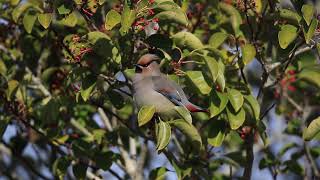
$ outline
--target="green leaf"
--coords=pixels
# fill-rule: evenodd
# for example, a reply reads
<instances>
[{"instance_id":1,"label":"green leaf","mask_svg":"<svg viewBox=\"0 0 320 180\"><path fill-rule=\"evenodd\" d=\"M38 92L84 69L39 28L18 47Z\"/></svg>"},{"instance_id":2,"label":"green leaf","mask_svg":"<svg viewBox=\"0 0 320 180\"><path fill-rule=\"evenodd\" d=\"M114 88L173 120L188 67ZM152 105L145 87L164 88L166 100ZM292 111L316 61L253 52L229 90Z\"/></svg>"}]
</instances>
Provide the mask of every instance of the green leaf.
<instances>
[{"instance_id":1,"label":"green leaf","mask_svg":"<svg viewBox=\"0 0 320 180\"><path fill-rule=\"evenodd\" d=\"M53 17L52 13L40 13L42 14L38 14L38 20L41 25L46 29L49 27L52 20L52 15Z\"/></svg>"},{"instance_id":2,"label":"green leaf","mask_svg":"<svg viewBox=\"0 0 320 180\"><path fill-rule=\"evenodd\" d=\"M139 110L138 117L138 123L139 127L144 125L149 122L152 118L156 110L155 106L144 106Z\"/></svg>"},{"instance_id":3,"label":"green leaf","mask_svg":"<svg viewBox=\"0 0 320 180\"><path fill-rule=\"evenodd\" d=\"M202 142L201 137L196 128L191 124L183 119L176 119L178 120L169 121L169 123L177 128L186 136L189 141L191 141L193 148L198 151L201 147L202 146Z\"/></svg>"},{"instance_id":4,"label":"green leaf","mask_svg":"<svg viewBox=\"0 0 320 180\"><path fill-rule=\"evenodd\" d=\"M172 1L166 1L159 3L160 2L156 3L156 5L152 8L156 11L180 11L182 12L181 8L176 3Z\"/></svg>"},{"instance_id":5,"label":"green leaf","mask_svg":"<svg viewBox=\"0 0 320 180\"><path fill-rule=\"evenodd\" d=\"M280 9L280 17L289 22L295 25L299 25L302 18L299 14L291 10L287 9Z\"/></svg>"},{"instance_id":6,"label":"green leaf","mask_svg":"<svg viewBox=\"0 0 320 180\"><path fill-rule=\"evenodd\" d=\"M209 44L211 48L217 48L222 45L227 38L228 38L228 34L227 34L223 32L218 32L216 33L215 33L211 36L209 40Z\"/></svg>"},{"instance_id":7,"label":"green leaf","mask_svg":"<svg viewBox=\"0 0 320 180\"><path fill-rule=\"evenodd\" d=\"M106 30L110 30L114 27L121 22L121 15L116 11L112 9L107 13L105 20L106 18L105 22L105 26Z\"/></svg>"},{"instance_id":8,"label":"green leaf","mask_svg":"<svg viewBox=\"0 0 320 180\"><path fill-rule=\"evenodd\" d=\"M251 94L250 95L246 95L244 96L245 100L249 103L252 109L256 120L259 120L260 118L260 106L256 98Z\"/></svg>"},{"instance_id":9,"label":"green leaf","mask_svg":"<svg viewBox=\"0 0 320 180\"><path fill-rule=\"evenodd\" d=\"M300 146L296 143L293 142L291 143L286 144L284 147L283 146L279 152L279 156L281 157L289 150L296 147L298 147Z\"/></svg>"},{"instance_id":10,"label":"green leaf","mask_svg":"<svg viewBox=\"0 0 320 180\"><path fill-rule=\"evenodd\" d=\"M0 75L1 75L5 76L7 71L7 68L3 60L0 60Z\"/></svg>"},{"instance_id":11,"label":"green leaf","mask_svg":"<svg viewBox=\"0 0 320 180\"><path fill-rule=\"evenodd\" d=\"M30 11L24 15L23 20L23 24L26 31L30 34L33 28L35 22L37 18L38 17L34 14L35 13Z\"/></svg>"},{"instance_id":12,"label":"green leaf","mask_svg":"<svg viewBox=\"0 0 320 180\"><path fill-rule=\"evenodd\" d=\"M171 11L163 11L155 15L154 18L158 18L160 21L160 23L168 22L169 23L171 22L179 24L186 26L188 25L188 20L185 14L181 11L175 11L169 10Z\"/></svg>"},{"instance_id":13,"label":"green leaf","mask_svg":"<svg viewBox=\"0 0 320 180\"><path fill-rule=\"evenodd\" d=\"M210 125L209 132L207 141L208 141L209 144L215 147L221 146L225 138L226 134L226 129L225 122L221 120L215 120L210 123Z\"/></svg>"},{"instance_id":14,"label":"green leaf","mask_svg":"<svg viewBox=\"0 0 320 180\"><path fill-rule=\"evenodd\" d=\"M73 12L64 18L60 21L63 25L70 27L73 27L77 24L78 20L76 13L76 11L73 11Z\"/></svg>"},{"instance_id":15,"label":"green leaf","mask_svg":"<svg viewBox=\"0 0 320 180\"><path fill-rule=\"evenodd\" d=\"M204 47L201 41L193 34L189 32L180 32L172 36L174 42L176 46L177 46L183 49L184 48L186 48L190 50L199 49Z\"/></svg>"},{"instance_id":16,"label":"green leaf","mask_svg":"<svg viewBox=\"0 0 320 180\"><path fill-rule=\"evenodd\" d=\"M152 180L165 180L165 175L167 171L168 170L164 167L159 167L155 169L154 169L150 172L149 179Z\"/></svg>"},{"instance_id":17,"label":"green leaf","mask_svg":"<svg viewBox=\"0 0 320 180\"><path fill-rule=\"evenodd\" d=\"M192 118L189 111L184 107L182 106L175 106L174 108L177 113L178 111L178 114L180 114L182 118L188 122L188 123L192 124Z\"/></svg>"},{"instance_id":18,"label":"green leaf","mask_svg":"<svg viewBox=\"0 0 320 180\"><path fill-rule=\"evenodd\" d=\"M316 19L312 19L311 24L307 32L306 34L305 32L305 37L307 45L308 44L310 44L310 41L314 35L318 25L318 20Z\"/></svg>"},{"instance_id":19,"label":"green leaf","mask_svg":"<svg viewBox=\"0 0 320 180\"><path fill-rule=\"evenodd\" d=\"M218 75L216 81L216 82L219 86L221 89L221 91L224 91L225 87L225 75L224 77L225 66L221 60L219 62L218 60L219 72L218 70Z\"/></svg>"},{"instance_id":20,"label":"green leaf","mask_svg":"<svg viewBox=\"0 0 320 180\"><path fill-rule=\"evenodd\" d=\"M281 29L278 34L279 43L281 48L284 49L286 49L296 38L298 34L297 33L297 28L295 26L291 25L283 25L281 28Z\"/></svg>"},{"instance_id":21,"label":"green leaf","mask_svg":"<svg viewBox=\"0 0 320 180\"><path fill-rule=\"evenodd\" d=\"M242 55L242 59L244 64L246 65L250 63L254 58L256 55L256 51L255 47L251 44L245 44L241 49Z\"/></svg>"},{"instance_id":22,"label":"green leaf","mask_svg":"<svg viewBox=\"0 0 320 180\"><path fill-rule=\"evenodd\" d=\"M317 56L316 58L317 54L312 51L308 51L301 53L296 56L295 55L294 62L298 63L297 64L298 68L299 71L305 68L311 67L315 67L315 66L317 63Z\"/></svg>"},{"instance_id":23,"label":"green leaf","mask_svg":"<svg viewBox=\"0 0 320 180\"><path fill-rule=\"evenodd\" d=\"M85 102L86 101L87 101L91 95L92 92L96 84L96 79L93 75L89 75L87 76L83 79L82 80L82 84L80 92L81 96Z\"/></svg>"},{"instance_id":24,"label":"green leaf","mask_svg":"<svg viewBox=\"0 0 320 180\"><path fill-rule=\"evenodd\" d=\"M10 0L10 4L13 6L15 6L19 4L20 0Z\"/></svg>"},{"instance_id":25,"label":"green leaf","mask_svg":"<svg viewBox=\"0 0 320 180\"><path fill-rule=\"evenodd\" d=\"M27 2L22 4L21 4L12 11L12 17L14 22L17 23L20 16L28 9L33 6L31 3Z\"/></svg>"},{"instance_id":26,"label":"green leaf","mask_svg":"<svg viewBox=\"0 0 320 180\"><path fill-rule=\"evenodd\" d=\"M74 176L75 174L76 179L82 180L86 178L87 167L88 169L87 165L86 165L82 163L78 163L74 165L72 169L73 171Z\"/></svg>"},{"instance_id":27,"label":"green leaf","mask_svg":"<svg viewBox=\"0 0 320 180\"><path fill-rule=\"evenodd\" d=\"M205 80L203 75L201 71L187 71L187 76L193 84L199 91L201 94L206 95L210 93L211 89L211 88L207 83Z\"/></svg>"},{"instance_id":28,"label":"green leaf","mask_svg":"<svg viewBox=\"0 0 320 180\"><path fill-rule=\"evenodd\" d=\"M313 5L309 4L304 4L301 9L302 14L304 19L308 26L309 26L314 14L314 9Z\"/></svg>"},{"instance_id":29,"label":"green leaf","mask_svg":"<svg viewBox=\"0 0 320 180\"><path fill-rule=\"evenodd\" d=\"M53 171L53 174L59 177L59 179L63 179L66 173L67 173L67 169L70 164L70 160L65 156L62 157L55 160L52 167Z\"/></svg>"},{"instance_id":30,"label":"green leaf","mask_svg":"<svg viewBox=\"0 0 320 180\"><path fill-rule=\"evenodd\" d=\"M313 139L320 131L320 116L315 119L313 120L312 121L306 129L304 129L303 134L303 139L307 141L309 141Z\"/></svg>"},{"instance_id":31,"label":"green leaf","mask_svg":"<svg viewBox=\"0 0 320 180\"><path fill-rule=\"evenodd\" d=\"M306 81L315 85L319 88L320 88L320 70L309 68L305 68L307 69L304 69L299 73L297 77Z\"/></svg>"},{"instance_id":32,"label":"green leaf","mask_svg":"<svg viewBox=\"0 0 320 180\"><path fill-rule=\"evenodd\" d=\"M211 91L210 98L210 104L209 108L210 114L210 118L214 117L222 112L225 108L228 102L228 98L227 94L216 91Z\"/></svg>"},{"instance_id":33,"label":"green leaf","mask_svg":"<svg viewBox=\"0 0 320 180\"><path fill-rule=\"evenodd\" d=\"M231 107L231 109L227 107L227 115L231 129L234 130L238 129L243 124L245 120L245 112L243 108L242 108L237 112L235 112Z\"/></svg>"},{"instance_id":34,"label":"green leaf","mask_svg":"<svg viewBox=\"0 0 320 180\"><path fill-rule=\"evenodd\" d=\"M106 171L107 170L111 167L112 163L115 158L115 156L113 152L109 151L106 151L102 152L101 151L97 152L94 156L94 159L93 160L96 164L96 166Z\"/></svg>"},{"instance_id":35,"label":"green leaf","mask_svg":"<svg viewBox=\"0 0 320 180\"><path fill-rule=\"evenodd\" d=\"M8 83L8 87L6 91L7 100L9 101L17 90L19 86L19 82L15 80L10 80Z\"/></svg>"},{"instance_id":36,"label":"green leaf","mask_svg":"<svg viewBox=\"0 0 320 180\"><path fill-rule=\"evenodd\" d=\"M218 76L219 71L219 67L218 63L215 58L207 56L204 56L204 59L207 66L210 72L212 80L214 81L212 82L215 82Z\"/></svg>"},{"instance_id":37,"label":"green leaf","mask_svg":"<svg viewBox=\"0 0 320 180\"><path fill-rule=\"evenodd\" d=\"M156 123L156 132L157 146L157 151L159 151L165 148L168 144L170 140L171 136L171 128L169 124L168 123L161 120L158 120L160 121Z\"/></svg>"},{"instance_id":38,"label":"green leaf","mask_svg":"<svg viewBox=\"0 0 320 180\"><path fill-rule=\"evenodd\" d=\"M229 101L236 112L238 112L242 106L244 101L243 94L242 96L241 92L235 89L228 89L228 95Z\"/></svg>"},{"instance_id":39,"label":"green leaf","mask_svg":"<svg viewBox=\"0 0 320 180\"><path fill-rule=\"evenodd\" d=\"M64 15L64 14L68 14L72 11L71 10L67 5L63 4L61 5L57 8L59 14Z\"/></svg>"},{"instance_id":40,"label":"green leaf","mask_svg":"<svg viewBox=\"0 0 320 180\"><path fill-rule=\"evenodd\" d=\"M121 35L125 35L128 31L133 23L136 17L136 12L135 10L131 10L129 6L125 3L121 18L121 26L120 31L119 29Z\"/></svg>"}]
</instances>

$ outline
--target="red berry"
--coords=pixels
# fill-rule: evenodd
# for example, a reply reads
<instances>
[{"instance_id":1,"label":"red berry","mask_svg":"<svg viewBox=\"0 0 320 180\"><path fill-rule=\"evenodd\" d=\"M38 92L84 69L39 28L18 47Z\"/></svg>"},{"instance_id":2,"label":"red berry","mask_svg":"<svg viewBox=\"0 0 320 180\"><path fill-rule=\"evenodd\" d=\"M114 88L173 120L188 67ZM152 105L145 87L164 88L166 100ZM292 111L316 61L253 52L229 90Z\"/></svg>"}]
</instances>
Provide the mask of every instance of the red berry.
<instances>
[{"instance_id":1,"label":"red berry","mask_svg":"<svg viewBox=\"0 0 320 180\"><path fill-rule=\"evenodd\" d=\"M295 82L296 81L296 77L294 76L293 76L289 78L289 82Z\"/></svg>"},{"instance_id":2,"label":"red berry","mask_svg":"<svg viewBox=\"0 0 320 180\"><path fill-rule=\"evenodd\" d=\"M154 9L148 9L149 15L154 15L155 14L153 10Z\"/></svg>"},{"instance_id":3,"label":"red berry","mask_svg":"<svg viewBox=\"0 0 320 180\"><path fill-rule=\"evenodd\" d=\"M295 71L294 70L290 70L289 69L288 74L293 75L295 74Z\"/></svg>"},{"instance_id":4,"label":"red berry","mask_svg":"<svg viewBox=\"0 0 320 180\"><path fill-rule=\"evenodd\" d=\"M156 1L154 0L148 0L149 3L152 4Z\"/></svg>"},{"instance_id":5,"label":"red berry","mask_svg":"<svg viewBox=\"0 0 320 180\"><path fill-rule=\"evenodd\" d=\"M152 21L155 22L159 22L159 18L153 18Z\"/></svg>"},{"instance_id":6,"label":"red berry","mask_svg":"<svg viewBox=\"0 0 320 180\"><path fill-rule=\"evenodd\" d=\"M293 92L297 90L296 89L294 86L290 85L288 86L288 90Z\"/></svg>"},{"instance_id":7,"label":"red berry","mask_svg":"<svg viewBox=\"0 0 320 180\"><path fill-rule=\"evenodd\" d=\"M280 96L280 94L278 90L275 90L274 92L274 96L277 100Z\"/></svg>"},{"instance_id":8,"label":"red berry","mask_svg":"<svg viewBox=\"0 0 320 180\"><path fill-rule=\"evenodd\" d=\"M158 26L154 26L153 28L154 30L158 30L160 28Z\"/></svg>"}]
</instances>

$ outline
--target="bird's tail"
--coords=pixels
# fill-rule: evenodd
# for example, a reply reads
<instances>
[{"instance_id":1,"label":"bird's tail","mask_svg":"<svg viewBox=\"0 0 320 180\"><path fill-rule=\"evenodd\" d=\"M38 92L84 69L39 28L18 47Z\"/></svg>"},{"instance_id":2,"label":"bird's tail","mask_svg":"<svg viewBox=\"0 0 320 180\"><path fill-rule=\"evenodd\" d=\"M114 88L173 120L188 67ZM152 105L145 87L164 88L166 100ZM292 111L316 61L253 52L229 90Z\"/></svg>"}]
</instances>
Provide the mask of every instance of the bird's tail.
<instances>
[{"instance_id":1,"label":"bird's tail","mask_svg":"<svg viewBox=\"0 0 320 180\"><path fill-rule=\"evenodd\" d=\"M200 107L189 102L184 106L191 112L204 112L208 113L210 112L206 109Z\"/></svg>"}]
</instances>

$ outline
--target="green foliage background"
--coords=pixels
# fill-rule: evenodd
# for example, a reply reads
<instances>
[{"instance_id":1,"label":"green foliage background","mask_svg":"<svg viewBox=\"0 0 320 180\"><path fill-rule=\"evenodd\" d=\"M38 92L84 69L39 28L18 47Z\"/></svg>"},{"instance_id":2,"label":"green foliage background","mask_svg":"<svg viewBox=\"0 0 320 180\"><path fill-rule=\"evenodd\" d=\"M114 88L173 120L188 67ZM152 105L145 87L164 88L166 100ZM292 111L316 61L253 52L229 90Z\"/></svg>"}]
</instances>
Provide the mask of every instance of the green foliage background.
<instances>
[{"instance_id":1,"label":"green foliage background","mask_svg":"<svg viewBox=\"0 0 320 180\"><path fill-rule=\"evenodd\" d=\"M314 5L297 0L282 2L275 0L118 0L75 0L71 1L27 0L0 1L0 135L1 139L0 158L0 176L11 178L19 177L18 166L23 168L27 178L56 179L99 179L103 170L118 179L162 179L171 172L179 179L210 179L251 178L254 160L259 159L259 169L268 169L275 180L280 175L320 179L319 166L320 97L319 32L317 14ZM154 115L155 107L144 107L140 110L135 109L131 93L131 79L134 74L134 65L140 56L148 52L157 54L162 58L161 65L162 71L182 86L192 102L208 109L210 113L190 113L181 108L174 109L181 115L181 119L163 120ZM287 124L283 134L299 139L274 151L269 131L271 121L274 116L273 110ZM163 154L171 165L150 169L155 152ZM39 151L37 158L27 156L23 153L29 145ZM15 128L17 133L8 140L3 139L9 132L9 126ZM40 167L46 167L50 174L44 175ZM226 173L221 167L229 167L230 172ZM9 163L2 157L9 157Z\"/></svg>"}]
</instances>

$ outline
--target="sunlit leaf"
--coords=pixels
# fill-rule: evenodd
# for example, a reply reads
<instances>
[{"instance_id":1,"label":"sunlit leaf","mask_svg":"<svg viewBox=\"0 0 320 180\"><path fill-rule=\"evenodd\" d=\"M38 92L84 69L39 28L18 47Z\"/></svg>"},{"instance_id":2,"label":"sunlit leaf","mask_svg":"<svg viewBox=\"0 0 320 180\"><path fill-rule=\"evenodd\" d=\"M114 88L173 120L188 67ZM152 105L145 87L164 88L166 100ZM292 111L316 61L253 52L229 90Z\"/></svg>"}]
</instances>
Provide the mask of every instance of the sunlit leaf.
<instances>
[{"instance_id":1,"label":"sunlit leaf","mask_svg":"<svg viewBox=\"0 0 320 180\"><path fill-rule=\"evenodd\" d=\"M160 21L160 23L167 22L171 22L180 24L185 26L188 25L188 20L185 14L181 11L175 11L169 10L171 11L163 11L155 15L154 17L159 19Z\"/></svg>"},{"instance_id":2,"label":"sunlit leaf","mask_svg":"<svg viewBox=\"0 0 320 180\"><path fill-rule=\"evenodd\" d=\"M229 101L236 112L238 112L242 106L244 101L243 94L242 96L241 92L235 89L228 89L228 97Z\"/></svg>"},{"instance_id":3,"label":"sunlit leaf","mask_svg":"<svg viewBox=\"0 0 320 180\"><path fill-rule=\"evenodd\" d=\"M25 30L29 33L31 33L32 30L35 22L37 18L37 17L34 13L34 12L29 11L29 13L26 13L23 18L23 23Z\"/></svg>"},{"instance_id":4,"label":"sunlit leaf","mask_svg":"<svg viewBox=\"0 0 320 180\"><path fill-rule=\"evenodd\" d=\"M124 6L124 7L121 17L121 26L120 31L121 35L125 35L128 32L136 17L136 11L129 8L131 7L127 6L129 5L125 3Z\"/></svg>"},{"instance_id":5,"label":"sunlit leaf","mask_svg":"<svg viewBox=\"0 0 320 180\"><path fill-rule=\"evenodd\" d=\"M196 128L194 126L183 119L178 119L176 120L170 121L169 123L179 129L188 139L188 140L192 142L192 145L194 149L199 150L201 148L202 144L201 136L200 135Z\"/></svg>"},{"instance_id":6,"label":"sunlit leaf","mask_svg":"<svg viewBox=\"0 0 320 180\"><path fill-rule=\"evenodd\" d=\"M242 56L243 63L246 65L250 63L254 58L256 55L256 51L255 47L251 44L247 44L245 45L241 48Z\"/></svg>"},{"instance_id":7,"label":"sunlit leaf","mask_svg":"<svg viewBox=\"0 0 320 180\"><path fill-rule=\"evenodd\" d=\"M319 82L320 76L320 70L309 68L305 68L307 69L303 69L298 75L298 78L302 79L315 85L319 88L320 88L320 80Z\"/></svg>"},{"instance_id":8,"label":"sunlit leaf","mask_svg":"<svg viewBox=\"0 0 320 180\"><path fill-rule=\"evenodd\" d=\"M281 48L284 49L286 49L296 38L298 34L297 33L297 28L295 26L291 25L283 25L281 28L281 29L278 34L279 43Z\"/></svg>"},{"instance_id":9,"label":"sunlit leaf","mask_svg":"<svg viewBox=\"0 0 320 180\"><path fill-rule=\"evenodd\" d=\"M309 141L313 139L320 131L320 117L315 118L317 119L312 120L312 121L308 126L305 130L304 128L303 135L303 139L307 141Z\"/></svg>"},{"instance_id":10,"label":"sunlit leaf","mask_svg":"<svg viewBox=\"0 0 320 180\"><path fill-rule=\"evenodd\" d=\"M256 98L251 94L249 95L245 95L244 97L247 102L248 100L248 102L250 105L253 111L255 119L258 120L260 119L260 106Z\"/></svg>"},{"instance_id":11,"label":"sunlit leaf","mask_svg":"<svg viewBox=\"0 0 320 180\"><path fill-rule=\"evenodd\" d=\"M43 14L38 14L38 20L41 25L46 29L49 27L52 20L52 15L53 17L52 13L41 13Z\"/></svg>"},{"instance_id":12,"label":"sunlit leaf","mask_svg":"<svg viewBox=\"0 0 320 180\"><path fill-rule=\"evenodd\" d=\"M177 113L180 114L181 117L189 123L192 124L192 118L189 111L184 107L182 106L175 106L174 108Z\"/></svg>"},{"instance_id":13,"label":"sunlit leaf","mask_svg":"<svg viewBox=\"0 0 320 180\"><path fill-rule=\"evenodd\" d=\"M201 94L202 94L206 95L210 93L211 89L211 88L207 83L205 80L201 71L188 71L187 74L188 77L195 87L197 87L197 88Z\"/></svg>"},{"instance_id":14,"label":"sunlit leaf","mask_svg":"<svg viewBox=\"0 0 320 180\"><path fill-rule=\"evenodd\" d=\"M231 129L235 130L239 128L244 123L245 119L245 112L243 108L242 108L237 112L236 112L231 108L232 109L227 108L227 115L228 119Z\"/></svg>"},{"instance_id":15,"label":"sunlit leaf","mask_svg":"<svg viewBox=\"0 0 320 180\"><path fill-rule=\"evenodd\" d=\"M164 180L165 178L165 177L167 170L165 167L159 167L155 169L154 169L150 172L149 179L152 180Z\"/></svg>"},{"instance_id":16,"label":"sunlit leaf","mask_svg":"<svg viewBox=\"0 0 320 180\"><path fill-rule=\"evenodd\" d=\"M189 32L180 32L172 36L174 42L176 46L177 46L183 49L184 48L186 48L192 50L202 48L204 47L201 41L193 34Z\"/></svg>"},{"instance_id":17,"label":"sunlit leaf","mask_svg":"<svg viewBox=\"0 0 320 180\"><path fill-rule=\"evenodd\" d=\"M218 32L216 33L215 33L210 37L209 42L210 47L215 48L217 48L222 45L227 38L228 38L228 34L227 34L223 32Z\"/></svg>"},{"instance_id":18,"label":"sunlit leaf","mask_svg":"<svg viewBox=\"0 0 320 180\"><path fill-rule=\"evenodd\" d=\"M314 13L314 6L310 4L307 4L303 5L301 10L303 17L307 24L308 25L310 25L310 23L313 17Z\"/></svg>"},{"instance_id":19,"label":"sunlit leaf","mask_svg":"<svg viewBox=\"0 0 320 180\"><path fill-rule=\"evenodd\" d=\"M14 94L17 90L19 86L19 82L15 80L10 80L8 83L8 87L6 91L7 100L10 100Z\"/></svg>"},{"instance_id":20,"label":"sunlit leaf","mask_svg":"<svg viewBox=\"0 0 320 180\"><path fill-rule=\"evenodd\" d=\"M165 148L168 144L170 140L171 136L171 128L169 124L168 123L161 120L158 120L160 121L156 123L156 137L157 146L156 146L158 151L159 151Z\"/></svg>"},{"instance_id":21,"label":"sunlit leaf","mask_svg":"<svg viewBox=\"0 0 320 180\"><path fill-rule=\"evenodd\" d=\"M208 136L208 140L207 138L209 144L215 147L221 146L223 142L226 135L226 129L225 122L221 120L215 120L211 122L210 125Z\"/></svg>"},{"instance_id":22,"label":"sunlit leaf","mask_svg":"<svg viewBox=\"0 0 320 180\"><path fill-rule=\"evenodd\" d=\"M152 118L156 110L155 106L144 106L139 110L138 117L138 125L141 126L142 126L149 122Z\"/></svg>"},{"instance_id":23,"label":"sunlit leaf","mask_svg":"<svg viewBox=\"0 0 320 180\"><path fill-rule=\"evenodd\" d=\"M212 91L210 97L211 97L210 102L209 110L210 112L210 116L211 118L221 113L225 108L228 102L228 96L227 94L216 91Z\"/></svg>"},{"instance_id":24,"label":"sunlit leaf","mask_svg":"<svg viewBox=\"0 0 320 180\"><path fill-rule=\"evenodd\" d=\"M0 75L6 76L5 75L7 71L7 68L4 62L2 61L4 60L0 60Z\"/></svg>"},{"instance_id":25,"label":"sunlit leaf","mask_svg":"<svg viewBox=\"0 0 320 180\"><path fill-rule=\"evenodd\" d=\"M109 11L106 16L105 25L106 30L110 30L114 27L121 22L121 15L116 11L112 9L112 10Z\"/></svg>"},{"instance_id":26,"label":"sunlit leaf","mask_svg":"<svg viewBox=\"0 0 320 180\"><path fill-rule=\"evenodd\" d=\"M218 63L215 58L207 56L205 56L204 59L207 66L210 72L213 82L215 82L218 76L219 71L219 67Z\"/></svg>"},{"instance_id":27,"label":"sunlit leaf","mask_svg":"<svg viewBox=\"0 0 320 180\"><path fill-rule=\"evenodd\" d=\"M315 33L316 30L318 25L318 20L316 19L312 19L311 23L308 30L305 34L306 43L309 44L310 44L310 42Z\"/></svg>"},{"instance_id":28,"label":"sunlit leaf","mask_svg":"<svg viewBox=\"0 0 320 180\"><path fill-rule=\"evenodd\" d=\"M219 61L218 64L219 69L218 74L216 81L216 82L219 86L222 91L224 91L225 87L225 78L224 74L225 70L225 66L222 61Z\"/></svg>"}]
</instances>

